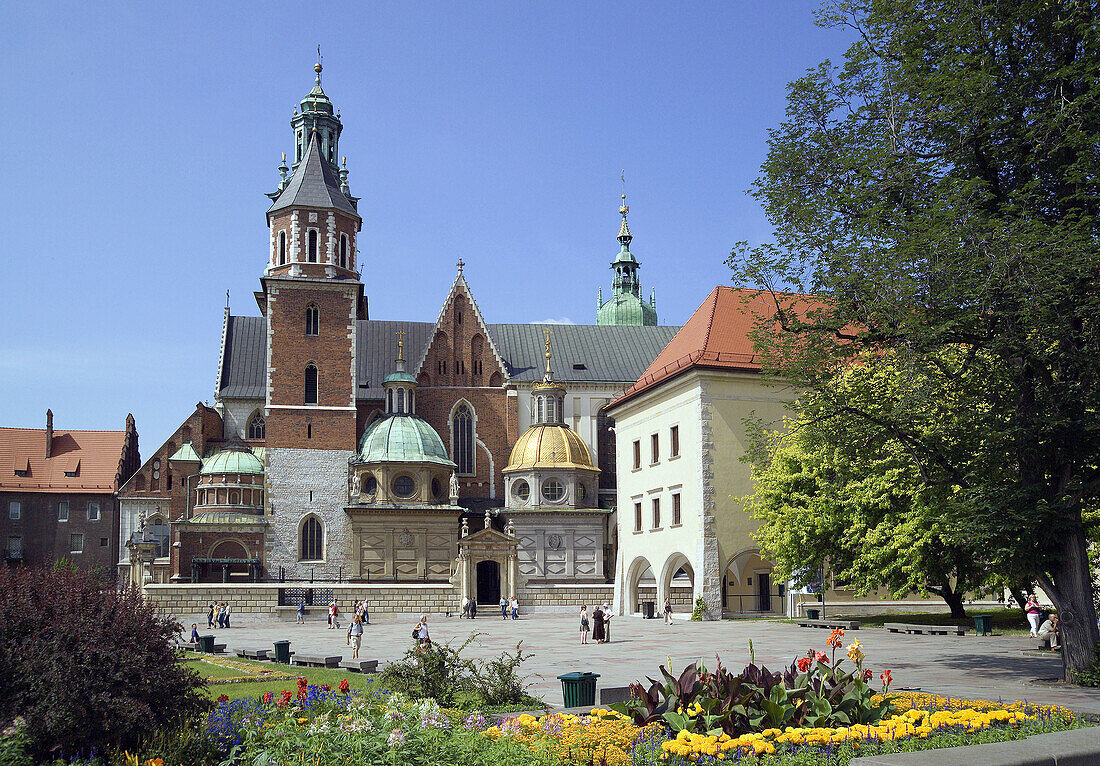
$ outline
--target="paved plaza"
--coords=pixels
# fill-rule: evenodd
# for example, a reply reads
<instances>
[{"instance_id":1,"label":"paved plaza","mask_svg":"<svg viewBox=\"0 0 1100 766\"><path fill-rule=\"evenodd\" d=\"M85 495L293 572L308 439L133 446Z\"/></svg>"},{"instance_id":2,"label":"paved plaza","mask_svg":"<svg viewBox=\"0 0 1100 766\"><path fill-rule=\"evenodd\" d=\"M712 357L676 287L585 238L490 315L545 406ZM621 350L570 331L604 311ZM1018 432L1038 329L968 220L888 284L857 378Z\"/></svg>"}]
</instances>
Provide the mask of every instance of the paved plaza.
<instances>
[{"instance_id":1,"label":"paved plaza","mask_svg":"<svg viewBox=\"0 0 1100 766\"><path fill-rule=\"evenodd\" d=\"M466 650L470 657L485 658L513 648L520 640L532 658L522 666L536 694L557 707L563 703L559 675L577 670L600 673L599 686L622 686L658 673L657 667L671 657L674 669L701 658L708 667L714 667L716 652L728 668L739 669L749 660L748 641L752 639L757 661L776 671L811 648L824 650L828 632L776 621L750 620L694 623L681 619L668 628L660 621L621 616L612 620L611 644L579 644L578 620L570 614L543 613L506 621L486 610L474 621L432 614L429 623L433 641L459 644L476 631L478 639ZM878 627L847 632L845 643L858 637L876 677L883 668L892 668L896 686L959 697L1030 701L1063 705L1081 712L1100 715L1100 691L1049 683L1035 683L1035 679L1054 679L1061 675L1059 655L1023 654L1036 643L1026 637L934 636L891 634ZM270 648L274 640L291 639L294 652L351 656L342 620L340 631L330 630L316 609L303 626L290 618L234 613L232 629L206 631L206 615L184 617L187 634L193 621L198 623L202 634L213 633L232 650L236 648ZM411 632L419 615L383 615L366 625L360 658L390 661L400 657L412 644Z\"/></svg>"}]
</instances>

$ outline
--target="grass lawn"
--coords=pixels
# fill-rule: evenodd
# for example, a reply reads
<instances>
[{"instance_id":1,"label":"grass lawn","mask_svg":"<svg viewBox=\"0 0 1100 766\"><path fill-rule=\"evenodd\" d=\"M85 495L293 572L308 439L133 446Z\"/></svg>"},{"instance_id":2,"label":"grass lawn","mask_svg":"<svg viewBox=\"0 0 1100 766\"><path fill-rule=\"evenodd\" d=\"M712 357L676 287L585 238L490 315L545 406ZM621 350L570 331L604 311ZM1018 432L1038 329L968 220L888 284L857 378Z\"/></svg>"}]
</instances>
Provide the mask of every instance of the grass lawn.
<instances>
[{"instance_id":1,"label":"grass lawn","mask_svg":"<svg viewBox=\"0 0 1100 766\"><path fill-rule=\"evenodd\" d=\"M208 683L202 691L214 700L224 694L232 699L260 696L269 691L278 696L284 689L297 693L297 677L305 677L310 685L338 687L341 681L346 678L351 688L363 692L372 691L376 682L374 674L355 673L340 669L318 668L280 665L272 662L261 662L219 655L215 659L231 660L236 667L223 667L199 659L200 655L188 652L182 661L193 668L205 678L235 678L245 676L250 672L273 671L295 674L290 678L266 679L258 675L255 682L217 683Z\"/></svg>"},{"instance_id":2,"label":"grass lawn","mask_svg":"<svg viewBox=\"0 0 1100 766\"><path fill-rule=\"evenodd\" d=\"M851 618L860 621L860 627L882 627L883 623L892 622L928 625L955 625L967 628L970 632L974 632L973 614L988 614L992 616L992 624L994 635L1012 636L1028 636L1030 632L1027 620L1020 609L995 608L991 609L972 608L967 610L968 617L962 618L953 618L949 613L884 613L869 615L858 615ZM826 612L830 618L843 613L842 607L836 606Z\"/></svg>"}]
</instances>

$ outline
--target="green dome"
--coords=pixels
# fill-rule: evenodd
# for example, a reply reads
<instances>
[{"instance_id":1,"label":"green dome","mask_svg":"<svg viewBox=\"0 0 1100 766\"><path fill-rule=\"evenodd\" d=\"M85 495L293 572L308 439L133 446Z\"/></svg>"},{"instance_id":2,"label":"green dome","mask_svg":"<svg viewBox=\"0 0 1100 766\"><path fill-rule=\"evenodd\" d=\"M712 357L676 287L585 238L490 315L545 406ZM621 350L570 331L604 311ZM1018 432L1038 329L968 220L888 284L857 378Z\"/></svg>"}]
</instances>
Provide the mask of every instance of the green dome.
<instances>
[{"instance_id":1,"label":"green dome","mask_svg":"<svg viewBox=\"0 0 1100 766\"><path fill-rule=\"evenodd\" d=\"M251 451L236 449L224 449L206 460L200 472L202 474L264 474L263 463Z\"/></svg>"},{"instance_id":2,"label":"green dome","mask_svg":"<svg viewBox=\"0 0 1100 766\"><path fill-rule=\"evenodd\" d=\"M383 379L383 384L390 383L401 383L416 384L416 378L407 372L400 371L402 372L395 372L388 375Z\"/></svg>"},{"instance_id":3,"label":"green dome","mask_svg":"<svg viewBox=\"0 0 1100 766\"><path fill-rule=\"evenodd\" d=\"M390 414L376 421L368 427L360 442L359 457L363 462L410 462L433 463L454 467L439 436L431 425L421 418L405 414Z\"/></svg>"},{"instance_id":4,"label":"green dome","mask_svg":"<svg viewBox=\"0 0 1100 766\"><path fill-rule=\"evenodd\" d=\"M600 306L597 312L597 325L636 326L657 326L657 313L654 307L642 298L629 293L616 294Z\"/></svg>"}]
</instances>

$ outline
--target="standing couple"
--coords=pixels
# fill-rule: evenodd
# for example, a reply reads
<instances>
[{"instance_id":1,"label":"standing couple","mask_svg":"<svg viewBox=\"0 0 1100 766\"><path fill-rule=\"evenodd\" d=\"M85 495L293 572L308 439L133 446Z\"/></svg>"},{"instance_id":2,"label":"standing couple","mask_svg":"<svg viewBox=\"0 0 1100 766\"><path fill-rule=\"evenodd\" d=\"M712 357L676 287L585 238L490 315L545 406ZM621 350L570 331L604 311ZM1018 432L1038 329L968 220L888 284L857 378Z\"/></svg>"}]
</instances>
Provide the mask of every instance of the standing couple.
<instances>
[{"instance_id":1,"label":"standing couple","mask_svg":"<svg viewBox=\"0 0 1100 766\"><path fill-rule=\"evenodd\" d=\"M608 643L610 639L610 623L612 616L609 604L596 605L591 615L591 633L594 643ZM587 645L590 627L590 620L586 605L582 605L580 611L580 623L581 643Z\"/></svg>"},{"instance_id":2,"label":"standing couple","mask_svg":"<svg viewBox=\"0 0 1100 766\"><path fill-rule=\"evenodd\" d=\"M502 596L499 602L502 614L502 619L508 620L509 610L511 613L511 619L516 620L518 619L518 610L519 606L517 597L513 597L509 600L506 596Z\"/></svg>"}]
</instances>

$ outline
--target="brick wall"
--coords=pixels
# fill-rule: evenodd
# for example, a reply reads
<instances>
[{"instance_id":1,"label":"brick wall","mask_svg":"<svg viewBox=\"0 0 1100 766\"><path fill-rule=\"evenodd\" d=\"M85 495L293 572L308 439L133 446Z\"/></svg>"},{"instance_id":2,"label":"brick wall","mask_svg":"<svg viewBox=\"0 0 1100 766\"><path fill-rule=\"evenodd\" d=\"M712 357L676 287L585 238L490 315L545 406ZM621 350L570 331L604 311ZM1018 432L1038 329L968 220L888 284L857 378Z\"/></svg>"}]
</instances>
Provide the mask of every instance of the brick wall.
<instances>
[{"instance_id":1,"label":"brick wall","mask_svg":"<svg viewBox=\"0 0 1100 766\"><path fill-rule=\"evenodd\" d=\"M359 283L337 284L272 280L267 282L267 302L269 337L266 444L272 447L344 450L354 448L356 435L354 380L355 324ZM306 406L304 402L305 370L311 363L317 368L317 406ZM305 310L311 303L319 310L319 331L317 335L306 335Z\"/></svg>"},{"instance_id":2,"label":"brick wall","mask_svg":"<svg viewBox=\"0 0 1100 766\"><path fill-rule=\"evenodd\" d=\"M45 565L64 558L83 568L100 568L109 571L114 569L118 560L119 505L113 494L16 492L0 492L0 549L8 551L8 537L22 537L23 562L28 565ZM72 534L83 534L83 552L71 553L70 542ZM88 519L87 512L89 503L97 503L99 507L99 519L94 521ZM68 502L68 521L58 521L58 506L60 502ZM20 518L15 520L9 518L12 501L20 503Z\"/></svg>"},{"instance_id":3,"label":"brick wall","mask_svg":"<svg viewBox=\"0 0 1100 766\"><path fill-rule=\"evenodd\" d=\"M270 219L270 254L266 273L273 275L286 275L322 278L340 275L345 277L354 275L356 266L355 247L360 224L358 220L342 212L300 209L282 211ZM314 264L308 261L308 233L311 228L317 231L317 260ZM339 267L339 241L342 234L348 238L348 259L347 268ZM286 232L286 264L279 265L279 232Z\"/></svg>"}]
</instances>

